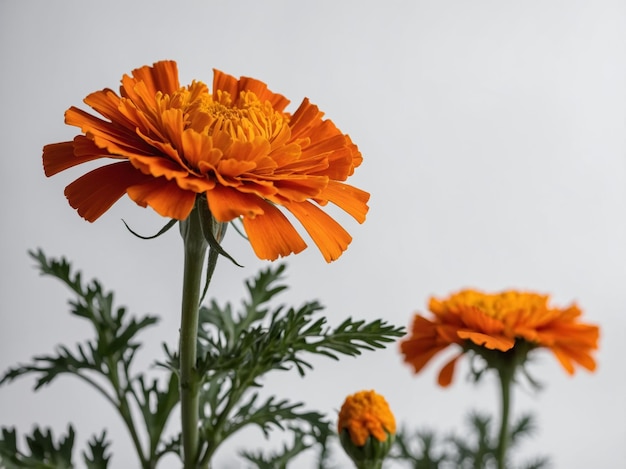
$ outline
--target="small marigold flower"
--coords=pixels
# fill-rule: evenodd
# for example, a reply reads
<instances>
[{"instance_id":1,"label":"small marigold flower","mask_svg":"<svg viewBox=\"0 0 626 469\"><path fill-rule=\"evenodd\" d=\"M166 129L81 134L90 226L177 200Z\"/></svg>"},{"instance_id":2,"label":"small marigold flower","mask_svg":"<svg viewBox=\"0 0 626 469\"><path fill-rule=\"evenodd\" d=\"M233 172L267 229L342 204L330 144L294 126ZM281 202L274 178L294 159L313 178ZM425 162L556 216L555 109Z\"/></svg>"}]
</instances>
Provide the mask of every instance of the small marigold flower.
<instances>
[{"instance_id":1,"label":"small marigold flower","mask_svg":"<svg viewBox=\"0 0 626 469\"><path fill-rule=\"evenodd\" d=\"M103 119L72 106L65 114L65 123L81 128L82 133L70 141L46 145L43 151L44 173L49 176L91 160L112 157L116 162L94 169L68 185L64 192L70 203L87 221L94 222L125 194L140 206L149 206L162 216L184 221L192 210L197 197L203 196L215 221L227 222L239 217L257 257L270 260L302 251L306 243L279 207L291 213L303 226L328 262L337 259L352 241L345 229L319 207L331 202L362 223L365 219L369 194L344 182L363 161L357 146L330 121L322 119L323 113L305 98L293 114L284 111L289 102L284 96L273 92L261 81L245 77L238 79L214 69L212 92L199 80L180 87L176 62L162 61L135 70L122 78L119 95L109 88L87 95L85 100Z\"/></svg>"},{"instance_id":2,"label":"small marigold flower","mask_svg":"<svg viewBox=\"0 0 626 469\"><path fill-rule=\"evenodd\" d=\"M448 386L452 380L456 362L465 352L472 350L478 353L489 351L509 352L518 349L523 350L524 358L527 351L537 348L546 348L550 350L569 374L574 374L576 364L594 372L597 364L591 354L598 347L599 329L596 325L585 324L578 321L581 311L575 304L564 308L555 308L548 305L549 296L512 290L494 294L488 294L473 290L464 290L443 299L430 298L429 309L435 317L431 320L419 314L415 315L410 335L400 343L400 348L405 362L412 366L417 374L436 354L454 344L461 345L462 351L451 359L440 371L438 381L441 386Z\"/></svg>"},{"instance_id":3,"label":"small marigold flower","mask_svg":"<svg viewBox=\"0 0 626 469\"><path fill-rule=\"evenodd\" d=\"M391 448L394 440L396 428L395 419L384 397L372 391L361 391L347 397L339 412L338 423L338 431L342 445L347 453L358 467L378 467Z\"/></svg>"}]
</instances>

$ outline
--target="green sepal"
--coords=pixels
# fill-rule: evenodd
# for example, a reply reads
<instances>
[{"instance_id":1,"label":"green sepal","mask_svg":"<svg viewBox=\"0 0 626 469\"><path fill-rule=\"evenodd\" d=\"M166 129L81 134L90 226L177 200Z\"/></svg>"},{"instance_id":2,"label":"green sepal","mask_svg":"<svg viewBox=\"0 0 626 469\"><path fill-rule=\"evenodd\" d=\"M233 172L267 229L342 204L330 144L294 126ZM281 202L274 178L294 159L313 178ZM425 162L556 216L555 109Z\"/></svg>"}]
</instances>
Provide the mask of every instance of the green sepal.
<instances>
[{"instance_id":1,"label":"green sepal","mask_svg":"<svg viewBox=\"0 0 626 469\"><path fill-rule=\"evenodd\" d=\"M339 435L340 442L345 451L358 469L378 469L382 468L382 464L392 447L395 440L395 435L386 431L387 438L382 442L370 435L363 446L357 446L352 440L349 431L344 428Z\"/></svg>"},{"instance_id":2,"label":"green sepal","mask_svg":"<svg viewBox=\"0 0 626 469\"><path fill-rule=\"evenodd\" d=\"M155 235L149 236L144 236L140 235L130 228L128 224L122 218L122 221L129 232L135 236L141 239L146 240L154 239L160 236L165 233L176 224L179 220L172 219L160 230Z\"/></svg>"},{"instance_id":3,"label":"green sepal","mask_svg":"<svg viewBox=\"0 0 626 469\"><path fill-rule=\"evenodd\" d=\"M196 206L203 234L211 250L215 251L219 254L225 257L239 267L243 267L229 254L222 248L220 244L225 235L228 223L219 222L213 217L205 197L198 197L196 201Z\"/></svg>"}]
</instances>

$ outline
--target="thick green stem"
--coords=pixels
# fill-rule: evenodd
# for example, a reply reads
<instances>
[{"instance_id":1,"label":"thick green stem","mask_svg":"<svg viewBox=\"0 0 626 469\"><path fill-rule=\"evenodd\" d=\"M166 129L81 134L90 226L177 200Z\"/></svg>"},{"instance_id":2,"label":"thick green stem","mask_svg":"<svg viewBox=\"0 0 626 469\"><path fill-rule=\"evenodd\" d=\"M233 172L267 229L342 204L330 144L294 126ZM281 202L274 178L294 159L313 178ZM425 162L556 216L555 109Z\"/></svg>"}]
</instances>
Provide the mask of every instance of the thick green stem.
<instances>
[{"instance_id":1,"label":"thick green stem","mask_svg":"<svg viewBox=\"0 0 626 469\"><path fill-rule=\"evenodd\" d=\"M200 378L196 371L199 303L202 275L207 244L203 234L198 209L194 208L187 220L181 222L181 232L184 242L184 272L182 298L180 338L180 387L183 459L185 469L195 469L197 464L199 443L199 396Z\"/></svg>"},{"instance_id":2,"label":"thick green stem","mask_svg":"<svg viewBox=\"0 0 626 469\"><path fill-rule=\"evenodd\" d=\"M511 388L515 371L515 363L510 366L503 366L498 368L498 372L501 386L501 421L496 458L497 458L497 465L498 469L505 469L506 461L506 453L509 442L509 421L511 402Z\"/></svg>"}]
</instances>

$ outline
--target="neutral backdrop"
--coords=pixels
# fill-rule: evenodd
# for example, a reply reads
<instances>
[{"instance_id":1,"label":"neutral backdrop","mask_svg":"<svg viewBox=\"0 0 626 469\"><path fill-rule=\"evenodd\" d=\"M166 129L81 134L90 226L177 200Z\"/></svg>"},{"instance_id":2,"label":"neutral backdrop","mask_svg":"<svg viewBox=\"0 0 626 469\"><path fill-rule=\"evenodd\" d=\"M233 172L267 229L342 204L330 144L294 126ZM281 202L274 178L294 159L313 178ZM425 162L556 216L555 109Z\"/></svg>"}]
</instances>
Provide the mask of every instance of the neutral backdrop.
<instances>
[{"instance_id":1,"label":"neutral backdrop","mask_svg":"<svg viewBox=\"0 0 626 469\"><path fill-rule=\"evenodd\" d=\"M141 209L125 198L93 225L82 220L65 201L63 187L85 171L81 168L46 179L40 162L43 144L71 139L78 131L63 124L63 112L97 88L117 88L121 76L134 68L166 58L179 63L181 84L196 79L211 83L212 69L259 78L292 100L292 111L306 95L356 142L365 160L350 182L372 193L369 214L363 226L339 216L355 240L340 259L328 266L314 246L287 260L290 291L282 297L285 303L321 299L333 325L350 316L408 326L413 312L424 311L430 295L443 296L466 286L495 291L507 288L529 289L551 294L556 305L578 302L586 320L602 326L597 372L567 376L549 352L538 353L530 371L546 386L539 394L525 386L516 388L514 413L535 412L540 430L523 447L520 456L551 455L554 469L626 468L626 350L626 4L622 1L414 1L138 1L0 0L0 101L2 241L0 245L0 370L64 344L72 345L91 335L86 325L66 314L68 294L57 281L39 278L26 250L41 247L51 256L66 255L90 278L96 276L133 312L159 314L161 323L146 334L139 362L148 367L160 354L160 342L176 345L182 258L181 241L175 230L152 242L139 241L125 230L121 218L143 233L155 232L165 222L150 209ZM326 412L333 421L346 394L371 388L386 396L400 423L441 432L461 431L469 408L497 412L496 382L488 379L478 388L467 381L467 362L459 370L452 388L441 390L435 381L444 356L417 377L403 365L395 343L389 349L339 361L314 360L315 370L302 380L294 372L272 375L265 382L265 392L305 402L309 408ZM114 447L113 469L136 466L129 439L114 412L87 387L72 378L64 378L34 394L28 378L0 388L0 425L15 425L21 433L38 423L62 432L70 421L77 427L79 447L92 434L108 428ZM220 261L211 293L221 301L239 301L243 281L268 264L256 259L247 243L231 231L224 245L246 268ZM237 436L217 455L216 468L246 468L236 454L239 449L267 446L257 430ZM180 467L176 459L168 459L163 467ZM298 465L309 468L311 459L303 457Z\"/></svg>"}]
</instances>

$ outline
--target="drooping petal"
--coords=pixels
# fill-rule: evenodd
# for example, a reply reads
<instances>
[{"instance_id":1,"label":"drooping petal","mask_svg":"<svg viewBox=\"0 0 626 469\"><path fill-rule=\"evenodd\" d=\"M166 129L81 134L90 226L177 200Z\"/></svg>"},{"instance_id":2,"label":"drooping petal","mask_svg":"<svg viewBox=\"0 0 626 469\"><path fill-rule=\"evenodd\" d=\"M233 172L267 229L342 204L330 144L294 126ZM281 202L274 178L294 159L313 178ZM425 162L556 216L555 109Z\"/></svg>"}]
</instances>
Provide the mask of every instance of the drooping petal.
<instances>
[{"instance_id":1,"label":"drooping petal","mask_svg":"<svg viewBox=\"0 0 626 469\"><path fill-rule=\"evenodd\" d=\"M301 252L307 245L286 217L276 207L266 202L263 208L264 214L253 217L243 217L243 223L244 227L256 256L262 259L272 260L295 253Z\"/></svg>"},{"instance_id":2,"label":"drooping petal","mask_svg":"<svg viewBox=\"0 0 626 469\"><path fill-rule=\"evenodd\" d=\"M412 366L415 373L420 372L430 361L435 355L449 346L451 344L439 344L433 341L429 341L425 340L421 341L410 339L400 343L401 351L404 357L404 362Z\"/></svg>"},{"instance_id":3,"label":"drooping petal","mask_svg":"<svg viewBox=\"0 0 626 469\"><path fill-rule=\"evenodd\" d=\"M98 168L85 174L66 187L65 194L71 206L77 210L80 215L92 223L111 207L126 191L129 187L151 179L136 170L129 162L120 162Z\"/></svg>"},{"instance_id":4,"label":"drooping petal","mask_svg":"<svg viewBox=\"0 0 626 469\"><path fill-rule=\"evenodd\" d=\"M362 224L365 220L369 208L367 204L370 194L350 185L331 180L320 196L336 205L349 214L357 221Z\"/></svg>"},{"instance_id":5,"label":"drooping petal","mask_svg":"<svg viewBox=\"0 0 626 469\"><path fill-rule=\"evenodd\" d=\"M346 250L352 238L343 227L323 211L308 201L284 204L285 208L291 212L300 222L311 237L322 253L326 261L330 262L339 258L342 253Z\"/></svg>"},{"instance_id":6,"label":"drooping petal","mask_svg":"<svg viewBox=\"0 0 626 469\"><path fill-rule=\"evenodd\" d=\"M571 347L561 346L553 346L551 349L561 364L570 375L575 372L573 361L590 371L595 371L597 364L591 355L585 351Z\"/></svg>"},{"instance_id":7,"label":"drooping petal","mask_svg":"<svg viewBox=\"0 0 626 469\"><path fill-rule=\"evenodd\" d=\"M438 384L443 387L447 387L451 384L454 374L456 364L459 358L463 356L463 352L453 357L440 371L438 377Z\"/></svg>"},{"instance_id":8,"label":"drooping petal","mask_svg":"<svg viewBox=\"0 0 626 469\"><path fill-rule=\"evenodd\" d=\"M44 170L46 176L51 176L79 164L99 158L100 156L91 155L84 158L77 158L74 153L74 142L70 141L71 142L63 142L45 145L43 149L43 155L42 155Z\"/></svg>"}]
</instances>

